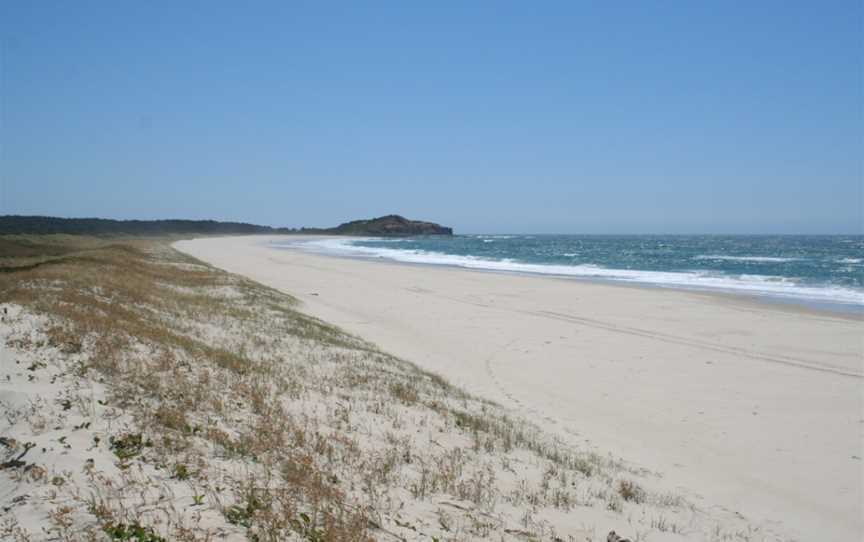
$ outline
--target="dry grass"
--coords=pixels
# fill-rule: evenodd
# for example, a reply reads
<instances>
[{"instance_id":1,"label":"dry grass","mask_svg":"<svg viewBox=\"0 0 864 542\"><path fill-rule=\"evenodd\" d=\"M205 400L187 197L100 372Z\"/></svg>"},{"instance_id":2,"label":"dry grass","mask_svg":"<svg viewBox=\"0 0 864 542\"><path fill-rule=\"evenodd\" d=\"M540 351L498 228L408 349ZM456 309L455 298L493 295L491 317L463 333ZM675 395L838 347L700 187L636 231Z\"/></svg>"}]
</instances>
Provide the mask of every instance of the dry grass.
<instances>
[{"instance_id":1,"label":"dry grass","mask_svg":"<svg viewBox=\"0 0 864 542\"><path fill-rule=\"evenodd\" d=\"M69 404L94 424L78 430L91 432L92 450L110 452L114 465L106 470L88 463L62 487L65 507L52 516L52 533L64 541L96 538L206 540L233 535L263 542L290 539L349 541L394 537L437 539L564 537L545 517L580 508L631 514L646 531L684 531L675 518L692 517L693 509L670 495L650 492L619 474L640 475L616 460L572 448L547 436L527 421L510 418L499 406L468 396L439 377L382 352L369 343L297 311L297 301L285 294L212 268L174 251L164 240L21 237L0 239L0 299L9 306L20 306L40 324L30 332L10 336L8 343L20 352L48 351L59 370L52 373L74 392ZM106 388L105 400L93 401L80 391L96 383ZM18 525L2 527L23 541ZM664 515L646 513L652 509L671 510ZM405 509L427 510L412 517Z\"/></svg>"}]
</instances>

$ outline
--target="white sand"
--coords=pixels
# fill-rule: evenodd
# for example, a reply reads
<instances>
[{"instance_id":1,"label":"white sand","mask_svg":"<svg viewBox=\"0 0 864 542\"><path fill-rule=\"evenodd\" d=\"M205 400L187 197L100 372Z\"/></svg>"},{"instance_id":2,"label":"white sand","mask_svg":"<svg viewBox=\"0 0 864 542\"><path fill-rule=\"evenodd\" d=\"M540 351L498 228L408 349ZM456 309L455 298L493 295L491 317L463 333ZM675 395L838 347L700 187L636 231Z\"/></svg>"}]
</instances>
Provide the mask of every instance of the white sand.
<instances>
[{"instance_id":1,"label":"white sand","mask_svg":"<svg viewBox=\"0 0 864 542\"><path fill-rule=\"evenodd\" d=\"M459 385L517 410L572 441L589 441L599 452L608 452L663 474L670 487L701 495L704 504L737 511L767 528L779 528L802 540L864 540L862 489L864 485L862 387L864 371L864 321L715 295L598 284L567 280L334 258L267 247L272 237L207 238L176 243L176 248L217 266L293 294L305 303L303 310L379 344L382 348L439 373Z\"/></svg>"}]
</instances>

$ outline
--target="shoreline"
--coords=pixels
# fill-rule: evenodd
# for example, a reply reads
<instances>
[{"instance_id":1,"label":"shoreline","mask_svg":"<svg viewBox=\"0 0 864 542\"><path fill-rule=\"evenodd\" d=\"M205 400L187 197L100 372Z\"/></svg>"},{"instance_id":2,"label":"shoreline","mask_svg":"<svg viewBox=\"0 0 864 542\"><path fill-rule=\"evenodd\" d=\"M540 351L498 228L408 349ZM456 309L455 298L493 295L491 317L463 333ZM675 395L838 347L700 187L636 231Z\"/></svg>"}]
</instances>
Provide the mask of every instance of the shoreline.
<instances>
[{"instance_id":1,"label":"shoreline","mask_svg":"<svg viewBox=\"0 0 864 542\"><path fill-rule=\"evenodd\" d=\"M767 526L779 524L806 540L828 534L856 538L864 529L857 513L862 501L861 466L861 319L778 304L761 303L733 295L484 272L430 265L399 266L393 262L334 257L267 246L268 241L285 237L251 236L175 242L175 247L203 261L295 295L309 314L335 324L448 379L472 392L507 406L569 442L584 444L662 474L670 489L685 488L712 504L743 513Z\"/></svg>"},{"instance_id":2,"label":"shoreline","mask_svg":"<svg viewBox=\"0 0 864 542\"><path fill-rule=\"evenodd\" d=\"M454 269L478 272L582 282L589 284L651 289L718 296L756 304L783 307L832 316L839 316L864 321L864 304L838 301L826 301L810 298L741 289L717 287L693 286L671 283L652 282L645 280L631 280L540 272L475 267L446 263L420 262L405 261L383 256L362 255L284 245L273 245L271 241L272 248L283 250L299 250L311 255L390 264L425 267ZM332 235L300 236L285 236L293 240L356 239L358 237Z\"/></svg>"},{"instance_id":3,"label":"shoreline","mask_svg":"<svg viewBox=\"0 0 864 542\"><path fill-rule=\"evenodd\" d=\"M730 289L689 287L677 285L668 285L643 281L628 281L585 276L577 276L548 273L535 273L524 271L465 267L453 264L410 262L380 257L354 255L312 250L295 247L274 245L268 241L268 247L278 250L298 251L316 256L420 268L440 268L485 274L489 273L499 275L554 280L620 288L644 289L657 291L672 292L708 297L728 302L759 307L767 307L811 314L817 316L835 317L864 322L864 305L811 301L797 298L766 294L750 294ZM323 235L295 236L283 236L298 239L356 239L351 236Z\"/></svg>"}]
</instances>

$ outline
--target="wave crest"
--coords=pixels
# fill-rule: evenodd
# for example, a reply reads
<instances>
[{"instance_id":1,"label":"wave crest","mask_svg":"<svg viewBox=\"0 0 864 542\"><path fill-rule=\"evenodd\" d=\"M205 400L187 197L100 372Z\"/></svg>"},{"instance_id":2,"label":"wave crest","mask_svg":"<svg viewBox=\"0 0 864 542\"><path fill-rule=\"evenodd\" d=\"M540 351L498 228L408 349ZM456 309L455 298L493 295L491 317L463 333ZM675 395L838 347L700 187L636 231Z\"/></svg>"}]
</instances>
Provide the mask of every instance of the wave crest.
<instances>
[{"instance_id":1,"label":"wave crest","mask_svg":"<svg viewBox=\"0 0 864 542\"><path fill-rule=\"evenodd\" d=\"M706 271L657 271L605 268L590 264L566 265L525 263L509 259L496 260L464 255L456 255L430 251L358 246L352 243L372 238L340 239L331 238L289 243L291 247L327 254L375 259L384 259L406 263L454 266L471 269L607 280L619 282L648 284L657 286L761 295L815 302L832 303L864 306L864 291L840 286L817 286L803 285L788 277L749 274L729 275ZM751 257L763 259L758 261L778 261L765 257Z\"/></svg>"},{"instance_id":2,"label":"wave crest","mask_svg":"<svg viewBox=\"0 0 864 542\"><path fill-rule=\"evenodd\" d=\"M734 261L750 262L773 263L779 263L796 261L800 261L802 258L780 257L754 256L739 256L717 255L701 255L693 257L696 260L711 260Z\"/></svg>"}]
</instances>

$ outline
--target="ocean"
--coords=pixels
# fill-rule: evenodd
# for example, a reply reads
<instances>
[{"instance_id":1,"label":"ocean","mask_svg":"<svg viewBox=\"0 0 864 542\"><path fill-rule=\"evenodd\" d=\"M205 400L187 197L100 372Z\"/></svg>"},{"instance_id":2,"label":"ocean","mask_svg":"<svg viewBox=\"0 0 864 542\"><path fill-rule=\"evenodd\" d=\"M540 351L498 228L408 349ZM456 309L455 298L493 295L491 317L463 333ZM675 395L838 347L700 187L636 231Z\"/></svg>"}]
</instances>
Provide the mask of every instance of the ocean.
<instances>
[{"instance_id":1,"label":"ocean","mask_svg":"<svg viewBox=\"0 0 864 542\"><path fill-rule=\"evenodd\" d=\"M276 243L323 254L388 260L416 264L442 265L502 272L536 274L694 290L734 293L849 312L864 312L864 236L658 235L532 235L479 234L448 237L310 239Z\"/></svg>"}]
</instances>

